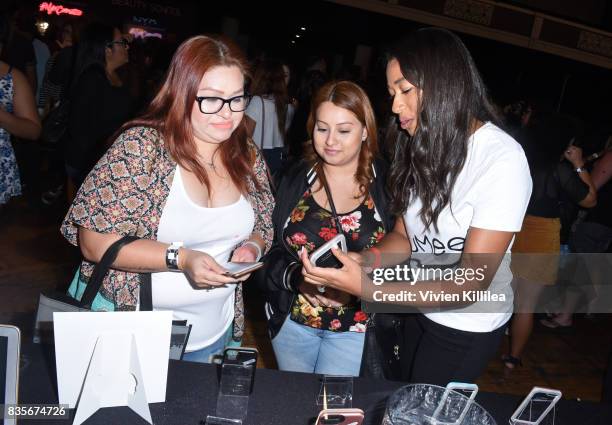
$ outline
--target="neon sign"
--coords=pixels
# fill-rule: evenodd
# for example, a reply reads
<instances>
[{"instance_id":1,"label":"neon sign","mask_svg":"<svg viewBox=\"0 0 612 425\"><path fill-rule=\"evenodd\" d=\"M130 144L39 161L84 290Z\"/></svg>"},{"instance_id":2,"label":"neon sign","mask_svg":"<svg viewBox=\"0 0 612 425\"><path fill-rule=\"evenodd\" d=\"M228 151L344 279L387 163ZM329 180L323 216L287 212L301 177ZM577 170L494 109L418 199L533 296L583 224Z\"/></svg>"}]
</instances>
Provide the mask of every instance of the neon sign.
<instances>
[{"instance_id":1,"label":"neon sign","mask_svg":"<svg viewBox=\"0 0 612 425\"><path fill-rule=\"evenodd\" d=\"M158 32L149 32L144 29L135 27L131 27L128 32L134 36L136 38L143 38L141 39L152 37L162 39L162 34Z\"/></svg>"},{"instance_id":2,"label":"neon sign","mask_svg":"<svg viewBox=\"0 0 612 425\"><path fill-rule=\"evenodd\" d=\"M66 8L61 5L56 5L51 2L44 2L39 5L39 11L42 12L46 11L49 16L53 14L60 15L65 14L75 16L83 16L83 11L79 9L75 8L74 9Z\"/></svg>"}]
</instances>

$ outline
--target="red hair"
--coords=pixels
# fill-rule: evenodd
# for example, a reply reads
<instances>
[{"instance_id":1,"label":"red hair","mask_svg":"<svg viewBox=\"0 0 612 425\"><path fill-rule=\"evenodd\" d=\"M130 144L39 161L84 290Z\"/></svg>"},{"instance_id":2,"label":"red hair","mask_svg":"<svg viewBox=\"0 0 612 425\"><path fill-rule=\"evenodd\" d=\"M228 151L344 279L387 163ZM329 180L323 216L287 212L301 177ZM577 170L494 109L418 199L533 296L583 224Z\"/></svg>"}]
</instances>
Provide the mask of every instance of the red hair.
<instances>
[{"instance_id":1,"label":"red hair","mask_svg":"<svg viewBox=\"0 0 612 425\"><path fill-rule=\"evenodd\" d=\"M184 168L194 173L200 182L210 190L209 181L206 171L197 159L197 150L191 120L191 114L201 79L206 72L217 66L237 66L246 78L249 74L248 63L242 51L234 44L228 40L199 35L191 38L182 43L174 54L163 85L142 116L125 124L119 132L137 126L153 127L160 132L164 140L165 146L174 160ZM248 191L245 177L249 176L256 182L252 170L256 152L249 147L246 123L244 117L228 139L219 145L218 152L233 182L244 194Z\"/></svg>"}]
</instances>

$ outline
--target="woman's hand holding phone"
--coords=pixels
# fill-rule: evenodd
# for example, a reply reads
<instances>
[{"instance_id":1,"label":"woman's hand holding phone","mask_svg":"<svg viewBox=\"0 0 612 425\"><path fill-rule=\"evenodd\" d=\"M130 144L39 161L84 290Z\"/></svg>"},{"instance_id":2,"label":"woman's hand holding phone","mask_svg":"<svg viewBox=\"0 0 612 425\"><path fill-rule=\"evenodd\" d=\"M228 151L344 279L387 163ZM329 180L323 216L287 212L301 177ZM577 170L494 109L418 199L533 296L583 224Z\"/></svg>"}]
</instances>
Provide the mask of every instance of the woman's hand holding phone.
<instances>
[{"instance_id":1,"label":"woman's hand holding phone","mask_svg":"<svg viewBox=\"0 0 612 425\"><path fill-rule=\"evenodd\" d=\"M225 274L226 270L216 262L214 258L208 254L195 250L185 248L181 248L178 255L179 269L182 270L192 285L198 288L207 288L211 286L222 286L228 284L235 283L236 279Z\"/></svg>"},{"instance_id":2,"label":"woman's hand holding phone","mask_svg":"<svg viewBox=\"0 0 612 425\"><path fill-rule=\"evenodd\" d=\"M253 248L250 244L246 244L234 250L230 262L237 263L252 263L257 261L257 254L254 247ZM241 275L234 276L234 280L238 280L244 282L250 277L251 273L239 274Z\"/></svg>"},{"instance_id":3,"label":"woman's hand holding phone","mask_svg":"<svg viewBox=\"0 0 612 425\"><path fill-rule=\"evenodd\" d=\"M347 244L345 234L338 234L312 252L309 257L310 261L315 265L319 267L336 268L341 268L342 264L332 253L332 248L340 248L343 252L347 252Z\"/></svg>"},{"instance_id":4,"label":"woman's hand holding phone","mask_svg":"<svg viewBox=\"0 0 612 425\"><path fill-rule=\"evenodd\" d=\"M357 296L361 296L361 286L364 275L360 264L347 253L345 253L338 249L332 248L333 255L343 264L342 269L318 267L312 264L305 249L300 252L300 258L303 265L302 272L305 282L320 286L330 286L344 292Z\"/></svg>"}]
</instances>

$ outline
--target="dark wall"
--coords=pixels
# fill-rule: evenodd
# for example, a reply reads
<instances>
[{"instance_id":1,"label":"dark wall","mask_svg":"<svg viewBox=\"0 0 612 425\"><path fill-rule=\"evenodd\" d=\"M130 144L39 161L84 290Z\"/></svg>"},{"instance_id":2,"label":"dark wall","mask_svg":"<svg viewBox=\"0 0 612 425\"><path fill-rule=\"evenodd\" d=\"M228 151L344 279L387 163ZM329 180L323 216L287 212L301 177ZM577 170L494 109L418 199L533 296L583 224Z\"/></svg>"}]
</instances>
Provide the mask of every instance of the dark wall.
<instances>
[{"instance_id":1,"label":"dark wall","mask_svg":"<svg viewBox=\"0 0 612 425\"><path fill-rule=\"evenodd\" d=\"M170 31L175 33L177 43L190 35L200 33L221 33L224 27L224 18L232 17L238 25L238 40L247 50L250 57L255 58L263 53L288 59L298 72L312 55L327 57L330 66L340 57L345 68L350 68L353 62L356 46L360 44L374 47L366 86L371 94L382 99L386 97L386 83L384 79L384 53L386 44L423 25L414 22L319 0L287 2L241 2L237 3L182 0L178 1L154 0L106 0L88 1L80 0L78 4L87 5L101 17L109 19L131 19L135 16L155 18ZM548 54L459 33L472 53L495 100L501 105L519 98L541 98L555 107L560 103L561 111L589 121L610 120L612 113L612 71ZM578 6L584 15L600 9L602 1L597 0L570 1ZM549 4L569 2L524 1L531 5L538 3L543 7ZM298 29L303 26L307 28L304 33ZM563 86L566 81L566 88L562 99Z\"/></svg>"},{"instance_id":2,"label":"dark wall","mask_svg":"<svg viewBox=\"0 0 612 425\"><path fill-rule=\"evenodd\" d=\"M519 6L524 8L542 12L555 16L562 17L572 21L577 21L589 24L598 27L604 24L607 5L607 0L582 0L578 1L574 0L513 0L504 2Z\"/></svg>"}]
</instances>

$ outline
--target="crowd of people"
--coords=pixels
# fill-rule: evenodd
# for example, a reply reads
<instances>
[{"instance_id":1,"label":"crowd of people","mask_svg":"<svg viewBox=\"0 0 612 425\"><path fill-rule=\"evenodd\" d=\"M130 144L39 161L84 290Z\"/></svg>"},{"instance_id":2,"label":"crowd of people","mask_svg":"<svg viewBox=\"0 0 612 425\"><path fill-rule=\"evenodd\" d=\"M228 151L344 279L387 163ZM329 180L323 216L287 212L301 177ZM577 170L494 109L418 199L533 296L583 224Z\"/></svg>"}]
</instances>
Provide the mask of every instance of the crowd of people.
<instances>
[{"instance_id":1,"label":"crowd of people","mask_svg":"<svg viewBox=\"0 0 612 425\"><path fill-rule=\"evenodd\" d=\"M564 251L606 253L612 241L611 183L612 155L610 143L589 160L577 142L579 135L563 116L528 109L526 101L502 114L494 104L467 48L458 36L441 28L423 28L393 43L387 52L385 73L391 116L386 128L364 89L354 81L330 79L324 67L312 66L291 86L292 68L282 60L266 56L250 63L239 47L224 37L197 36L187 39L176 50L165 73L152 66L154 55L145 43L132 50L132 38L116 26L95 22L81 28L69 23L59 27L47 49L45 67L38 63L37 43L19 34L16 17L5 14L0 21L0 205L19 195L23 186L13 148L22 138L50 143L47 168L54 179L41 198L47 204L66 198L70 206L60 230L69 242L79 247L83 258L68 292L78 299L107 248L126 234L140 239L122 248L92 307L95 311L138 310L142 277L151 276L153 310L173 310L175 318L193 325L184 360L207 362L227 346L241 344L245 319L242 283L248 280L263 293L271 341L280 370L374 377L437 384L475 381L496 354L507 328L511 339L510 352L502 359L507 368L517 368L533 327L535 304L543 287L557 283L559 263L535 267L529 255L512 259L508 254L558 254ZM433 297L400 302L412 312L388 314L364 312L361 301L372 301L370 269L389 265L389 257L408 261L417 253L435 264L440 253L462 255L458 261L484 271L481 278L431 279L420 283ZM309 257L316 249L342 234L349 252L333 249L337 267L316 266ZM486 301L438 301L445 295L488 290L505 297L493 312L485 307ZM261 262L265 265L256 275L227 276L227 262ZM546 327L570 326L573 305L542 322ZM32 55L15 59L16 43L31 43ZM403 283L390 279L384 288L399 289Z\"/></svg>"}]
</instances>

